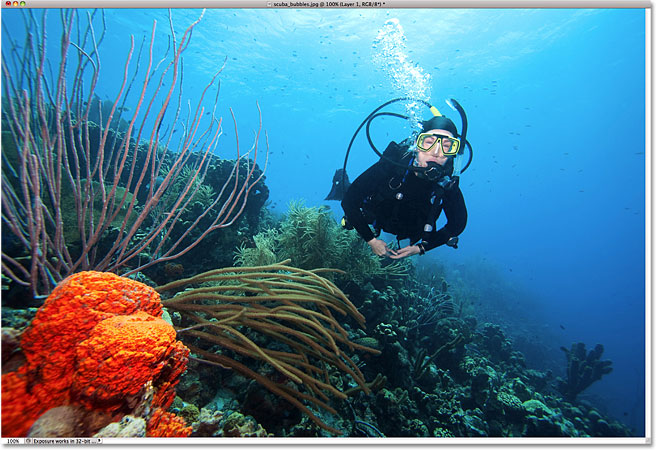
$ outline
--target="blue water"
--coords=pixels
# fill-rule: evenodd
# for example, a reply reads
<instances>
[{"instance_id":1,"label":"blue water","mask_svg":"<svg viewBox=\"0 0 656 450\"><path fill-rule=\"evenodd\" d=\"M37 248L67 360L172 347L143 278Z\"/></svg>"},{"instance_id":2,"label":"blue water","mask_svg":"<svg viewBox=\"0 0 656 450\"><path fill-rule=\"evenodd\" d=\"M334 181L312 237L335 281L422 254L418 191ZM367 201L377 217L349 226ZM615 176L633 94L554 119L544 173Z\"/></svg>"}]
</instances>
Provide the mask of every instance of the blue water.
<instances>
[{"instance_id":1,"label":"blue water","mask_svg":"<svg viewBox=\"0 0 656 450\"><path fill-rule=\"evenodd\" d=\"M564 367L566 359L558 347L581 341L591 348L598 342L605 346L604 358L612 359L614 370L585 393L603 404L609 414L645 434L645 11L637 9L323 10L208 10L194 31L191 43L184 55L184 98L197 99L211 77L226 59L217 111L225 120L218 153L230 158L235 151L234 130L229 108L235 112L242 150L248 150L258 123L257 101L260 106L270 148L266 182L271 191L271 208L284 213L290 200L303 199L308 207L329 203L341 218L339 203L323 201L330 188L333 171L343 164L345 149L358 124L376 107L390 99L411 94L417 87L392 78L393 61L381 65L379 48L372 46L388 19L396 19L404 38L397 47L407 57L405 69L419 71L426 97L459 125L458 117L443 100L454 97L465 107L469 120L469 139L474 149L473 164L460 180L470 218L457 250L441 247L420 260L424 264L440 261L470 277L465 281L488 295L480 301L504 303L533 317L530 322L504 317L507 328L534 328L534 339L553 348L552 358ZM151 32L153 20L157 20L156 51L166 50L169 28L167 10L106 10L107 35L101 49L102 64L97 92L113 99L120 81L132 33L137 46ZM356 139L347 170L352 180L377 159L362 134ZM406 125L384 117L372 125L373 140L383 149L390 139L403 140ZM178 40L187 26L200 15L200 10L176 9L172 14ZM3 10L3 27L20 41L21 20L15 11ZM54 9L48 19L53 27L50 52L56 51L60 18ZM495 273L494 277L475 277L476 273ZM418 110L427 119L427 110Z\"/></svg>"}]
</instances>

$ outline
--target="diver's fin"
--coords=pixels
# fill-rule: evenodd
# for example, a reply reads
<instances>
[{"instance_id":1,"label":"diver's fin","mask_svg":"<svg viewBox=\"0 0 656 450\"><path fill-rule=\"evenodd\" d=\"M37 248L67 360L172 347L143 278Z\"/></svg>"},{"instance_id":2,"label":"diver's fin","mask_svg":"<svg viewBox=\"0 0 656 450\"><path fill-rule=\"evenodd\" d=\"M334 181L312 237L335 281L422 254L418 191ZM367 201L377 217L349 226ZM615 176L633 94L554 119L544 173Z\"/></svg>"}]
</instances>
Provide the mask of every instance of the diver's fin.
<instances>
[{"instance_id":1,"label":"diver's fin","mask_svg":"<svg viewBox=\"0 0 656 450\"><path fill-rule=\"evenodd\" d=\"M337 169L333 177L332 188L325 200L334 200L341 201L343 198L346 191L350 187L350 182L346 173L344 169L340 168L341 169Z\"/></svg>"}]
</instances>

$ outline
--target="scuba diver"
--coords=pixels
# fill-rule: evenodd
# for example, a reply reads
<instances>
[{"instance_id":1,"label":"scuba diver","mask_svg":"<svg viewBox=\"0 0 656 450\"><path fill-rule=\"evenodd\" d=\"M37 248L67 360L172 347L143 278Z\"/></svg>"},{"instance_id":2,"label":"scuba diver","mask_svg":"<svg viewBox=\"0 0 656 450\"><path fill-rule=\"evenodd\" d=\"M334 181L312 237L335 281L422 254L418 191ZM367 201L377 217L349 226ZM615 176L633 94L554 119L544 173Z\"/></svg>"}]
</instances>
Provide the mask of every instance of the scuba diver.
<instances>
[{"instance_id":1,"label":"scuba diver","mask_svg":"<svg viewBox=\"0 0 656 450\"><path fill-rule=\"evenodd\" d=\"M472 150L466 138L467 120L463 109L455 100L451 100L462 119L462 134L458 134L457 126L434 107L423 101L433 112L434 117L421 123L421 132L414 138L408 138L400 144L391 141L382 155L376 149L369 136L369 125L372 119L380 115L390 115L404 118L408 117L392 113L375 113L384 106L394 101L409 99L395 99L375 110L357 130L367 123L367 136L372 147L382 158L357 177L350 185L344 168L338 170L333 178L333 188L327 199L340 200L345 214L341 224L347 229L355 229L377 256L398 259L423 253L444 244L457 249L458 237L466 227L467 211L462 193L459 187L459 175L471 164ZM382 231L395 235L400 248L393 249L384 241L378 238ZM464 154L465 147L469 148L470 159L464 169L459 170L460 156ZM443 210L448 221L443 227L436 231L436 221ZM400 247L400 240L409 239L409 245Z\"/></svg>"}]
</instances>

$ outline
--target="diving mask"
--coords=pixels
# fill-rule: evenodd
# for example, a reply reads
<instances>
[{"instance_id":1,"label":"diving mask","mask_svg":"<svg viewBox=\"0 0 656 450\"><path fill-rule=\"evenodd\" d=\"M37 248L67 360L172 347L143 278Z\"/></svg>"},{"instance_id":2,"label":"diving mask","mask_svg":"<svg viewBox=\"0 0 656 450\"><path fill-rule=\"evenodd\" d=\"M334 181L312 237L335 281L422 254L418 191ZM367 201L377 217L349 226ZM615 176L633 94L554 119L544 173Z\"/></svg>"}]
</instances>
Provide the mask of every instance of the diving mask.
<instances>
[{"instance_id":1,"label":"diving mask","mask_svg":"<svg viewBox=\"0 0 656 450\"><path fill-rule=\"evenodd\" d=\"M417 138L416 145L419 150L425 152L431 151L435 146L441 145L443 154L447 156L452 156L457 154L460 148L460 139L434 133L421 133Z\"/></svg>"}]
</instances>

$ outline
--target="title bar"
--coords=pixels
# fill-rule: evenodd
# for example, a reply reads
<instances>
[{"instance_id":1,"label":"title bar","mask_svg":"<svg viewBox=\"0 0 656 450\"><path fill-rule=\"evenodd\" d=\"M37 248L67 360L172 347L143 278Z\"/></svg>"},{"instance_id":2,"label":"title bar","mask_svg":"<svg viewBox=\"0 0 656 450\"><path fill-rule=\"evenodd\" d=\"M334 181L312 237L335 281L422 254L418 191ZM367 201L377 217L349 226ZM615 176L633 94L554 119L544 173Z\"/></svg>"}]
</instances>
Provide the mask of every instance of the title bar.
<instances>
[{"instance_id":1,"label":"title bar","mask_svg":"<svg viewBox=\"0 0 656 450\"><path fill-rule=\"evenodd\" d=\"M567 1L549 0L538 1L452 0L391 0L359 1L298 0L92 0L0 0L3 9L14 8L236 8L301 9L342 8L346 9L365 8L625 8L651 8L651 1L636 1L616 0L610 1L588 0Z\"/></svg>"}]
</instances>

